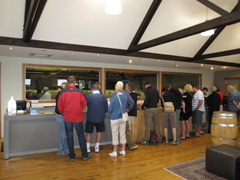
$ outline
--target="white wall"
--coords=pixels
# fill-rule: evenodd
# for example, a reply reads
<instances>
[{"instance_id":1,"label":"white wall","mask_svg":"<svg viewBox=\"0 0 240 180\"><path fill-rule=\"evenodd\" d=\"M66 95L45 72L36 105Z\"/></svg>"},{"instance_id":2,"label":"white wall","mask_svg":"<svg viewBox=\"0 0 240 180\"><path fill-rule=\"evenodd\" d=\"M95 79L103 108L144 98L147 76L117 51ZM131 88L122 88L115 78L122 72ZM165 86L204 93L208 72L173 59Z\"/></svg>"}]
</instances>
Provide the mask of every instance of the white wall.
<instances>
[{"instance_id":1,"label":"white wall","mask_svg":"<svg viewBox=\"0 0 240 180\"><path fill-rule=\"evenodd\" d=\"M6 107L7 103L11 96L14 96L15 99L22 99L22 63L38 64L61 65L72 66L93 67L110 68L133 69L133 67L136 69L141 70L165 71L175 72L194 73L198 73L202 74L202 86L211 87L214 81L213 76L213 71L202 71L191 69L166 68L154 67L138 66L132 66L119 64L120 65L105 63L97 63L77 61L61 60L38 59L27 58L7 57L0 56L1 68L1 125L1 137L3 137L3 129L4 125L3 120L4 113L6 112Z\"/></svg>"}]
</instances>

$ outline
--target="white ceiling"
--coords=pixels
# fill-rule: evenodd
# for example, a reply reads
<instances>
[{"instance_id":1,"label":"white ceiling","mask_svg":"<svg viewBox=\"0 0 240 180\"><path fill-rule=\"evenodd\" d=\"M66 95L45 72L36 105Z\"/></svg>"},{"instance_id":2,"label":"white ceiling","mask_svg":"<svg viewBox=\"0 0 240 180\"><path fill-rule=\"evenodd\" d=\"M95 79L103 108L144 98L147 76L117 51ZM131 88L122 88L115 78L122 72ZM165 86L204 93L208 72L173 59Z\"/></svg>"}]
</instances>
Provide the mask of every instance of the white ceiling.
<instances>
[{"instance_id":1,"label":"white ceiling","mask_svg":"<svg viewBox=\"0 0 240 180\"><path fill-rule=\"evenodd\" d=\"M48 0L32 38L34 40L39 40L64 43L95 46L111 48L127 49L131 42L152 2L151 0L121 0L123 11L120 15L112 16L104 13L104 5L106 0ZM140 43L189 27L220 16L208 8L206 18L206 7L195 0L163 0L143 36ZM24 18L25 0L0 0L0 36L19 38L23 38L23 26ZM193 57L207 40L209 37L203 37L198 34L193 36L182 39L144 50L144 52L157 53L189 57ZM240 48L240 23L229 26L227 26L206 51L205 54L233 49ZM0 55L28 57L32 51L37 52L42 50L30 48L14 48L17 52L5 50L8 46L0 46ZM90 57L96 55L87 53L78 53L89 61L108 62L108 57L111 57L109 63L115 63L112 59L116 59L116 63L125 63L129 58L123 57L120 62L118 56L101 55L101 58L95 59ZM238 0L210 0L214 3L229 12L236 6ZM217 61L222 61L240 63L239 55L229 56L221 58L212 58ZM51 58L56 59L61 59L71 52L47 50L49 53L54 54ZM150 66L154 66L158 65L157 60L152 60L152 63L147 62L146 65ZM75 54L75 56L68 56L68 59L75 60L82 59ZM175 63L169 62L163 64L170 66ZM190 63L185 63L186 66L193 65ZM142 61L138 62L143 64L147 61ZM197 69L199 64L195 65Z\"/></svg>"}]
</instances>

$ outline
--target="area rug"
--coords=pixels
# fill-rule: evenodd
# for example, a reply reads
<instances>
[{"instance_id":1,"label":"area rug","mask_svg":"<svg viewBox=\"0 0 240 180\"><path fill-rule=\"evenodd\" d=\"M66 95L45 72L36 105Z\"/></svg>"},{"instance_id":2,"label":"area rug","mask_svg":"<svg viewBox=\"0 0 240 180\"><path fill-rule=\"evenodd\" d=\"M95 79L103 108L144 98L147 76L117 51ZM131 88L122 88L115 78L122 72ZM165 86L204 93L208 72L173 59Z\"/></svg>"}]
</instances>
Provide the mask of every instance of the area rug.
<instances>
[{"instance_id":1,"label":"area rug","mask_svg":"<svg viewBox=\"0 0 240 180\"><path fill-rule=\"evenodd\" d=\"M166 170L184 179L191 180L225 180L225 179L211 173L206 171L205 166L205 158L201 158L192 161L181 164L180 164L166 168L163 168Z\"/></svg>"}]
</instances>

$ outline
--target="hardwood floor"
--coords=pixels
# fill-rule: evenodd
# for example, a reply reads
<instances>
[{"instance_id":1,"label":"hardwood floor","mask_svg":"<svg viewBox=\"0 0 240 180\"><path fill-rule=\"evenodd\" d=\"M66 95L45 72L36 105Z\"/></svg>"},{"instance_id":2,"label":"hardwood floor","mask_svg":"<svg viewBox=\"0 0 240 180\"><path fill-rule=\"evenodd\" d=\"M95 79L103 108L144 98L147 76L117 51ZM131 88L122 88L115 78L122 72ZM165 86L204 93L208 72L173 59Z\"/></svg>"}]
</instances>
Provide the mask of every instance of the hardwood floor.
<instances>
[{"instance_id":1,"label":"hardwood floor","mask_svg":"<svg viewBox=\"0 0 240 180\"><path fill-rule=\"evenodd\" d=\"M166 180L173 179L182 179L164 170L164 168L189 161L199 158L204 157L206 148L212 146L211 138L210 134L205 134L199 138L192 138L180 142L179 146L174 146L171 144L162 143L158 146L147 146L139 145L138 149L134 151L127 150L126 157L119 156L116 158L111 158L108 154L112 149L112 145L102 146L99 153L91 152L91 159L84 161L80 159L80 153L79 149L76 149L77 158L75 162L70 162L67 156L57 156L56 152L10 158L9 160L3 160L3 153L0 154L0 180L10 180L15 179L22 180L29 179L33 180L52 179L77 180L79 179L83 180L106 179L146 179L144 180L153 179L162 179ZM238 135L238 146L240 146L240 134Z\"/></svg>"}]
</instances>

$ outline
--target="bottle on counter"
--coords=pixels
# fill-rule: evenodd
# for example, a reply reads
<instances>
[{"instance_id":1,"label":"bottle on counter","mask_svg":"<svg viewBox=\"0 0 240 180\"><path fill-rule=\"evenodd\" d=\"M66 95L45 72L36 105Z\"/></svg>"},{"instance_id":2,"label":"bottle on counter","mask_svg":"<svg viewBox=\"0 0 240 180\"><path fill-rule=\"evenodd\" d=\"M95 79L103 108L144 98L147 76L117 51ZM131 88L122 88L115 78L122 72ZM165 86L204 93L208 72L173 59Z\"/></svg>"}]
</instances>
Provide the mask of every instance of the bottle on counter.
<instances>
[{"instance_id":1,"label":"bottle on counter","mask_svg":"<svg viewBox=\"0 0 240 180\"><path fill-rule=\"evenodd\" d=\"M7 110L9 115L16 115L16 102L13 97L12 95L11 98L8 102L8 105Z\"/></svg>"},{"instance_id":2,"label":"bottle on counter","mask_svg":"<svg viewBox=\"0 0 240 180\"><path fill-rule=\"evenodd\" d=\"M31 106L31 102L27 101L27 112L30 112Z\"/></svg>"}]
</instances>

